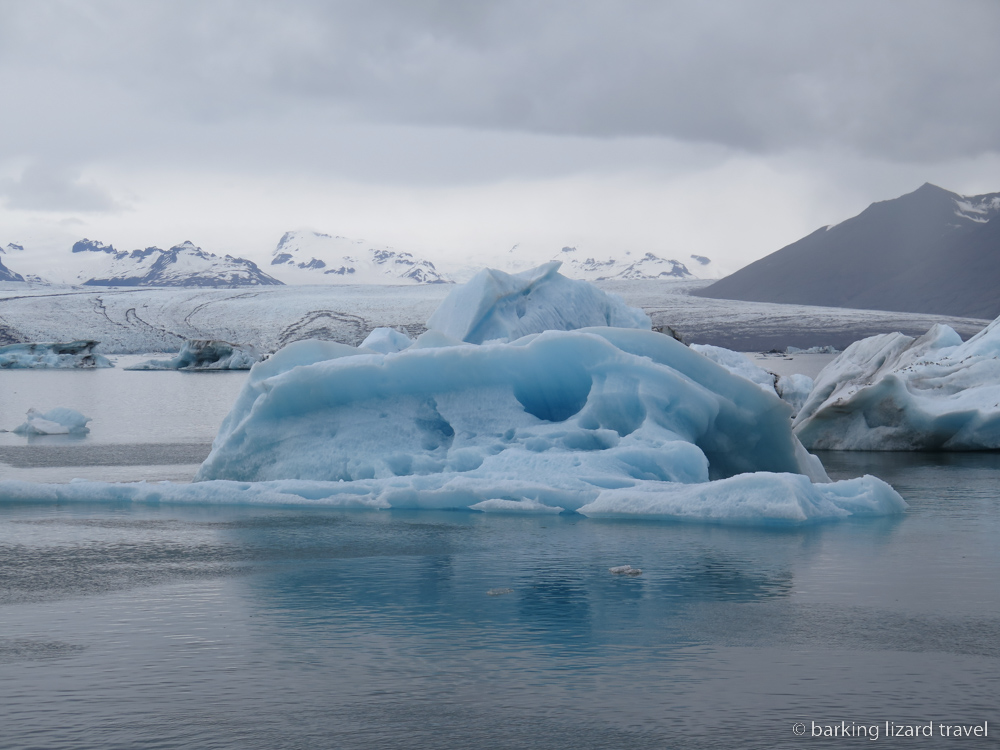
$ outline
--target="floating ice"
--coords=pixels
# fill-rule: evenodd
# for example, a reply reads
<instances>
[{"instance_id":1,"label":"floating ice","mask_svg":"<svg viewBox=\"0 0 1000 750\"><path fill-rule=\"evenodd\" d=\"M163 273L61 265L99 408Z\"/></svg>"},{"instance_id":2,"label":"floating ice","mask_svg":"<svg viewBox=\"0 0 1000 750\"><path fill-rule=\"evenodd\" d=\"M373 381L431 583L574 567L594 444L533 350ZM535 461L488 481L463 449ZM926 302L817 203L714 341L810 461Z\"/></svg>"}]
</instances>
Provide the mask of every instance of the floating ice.
<instances>
[{"instance_id":1,"label":"floating ice","mask_svg":"<svg viewBox=\"0 0 1000 750\"><path fill-rule=\"evenodd\" d=\"M766 391L771 392L776 392L775 388L776 376L769 372L753 364L748 357L741 353L717 346L693 344L689 347L715 362L731 372L753 382Z\"/></svg>"},{"instance_id":2,"label":"floating ice","mask_svg":"<svg viewBox=\"0 0 1000 750\"><path fill-rule=\"evenodd\" d=\"M798 413L813 387L813 380L806 375L798 374L779 376L754 365L746 355L717 346L692 344L692 348L733 373L749 380L768 392L774 392L792 407L792 416Z\"/></svg>"},{"instance_id":3,"label":"floating ice","mask_svg":"<svg viewBox=\"0 0 1000 750\"><path fill-rule=\"evenodd\" d=\"M828 345L824 346L814 346L806 348L801 348L793 346L788 346L785 350L785 354L791 355L792 354L835 354L840 352L836 347Z\"/></svg>"},{"instance_id":4,"label":"floating ice","mask_svg":"<svg viewBox=\"0 0 1000 750\"><path fill-rule=\"evenodd\" d=\"M950 327L937 324L918 340L900 333L878 335L855 342L821 371L816 379L814 389L793 424L796 432L804 444L815 449L854 450L977 450L1000 448L1000 318L964 344Z\"/></svg>"},{"instance_id":5,"label":"floating ice","mask_svg":"<svg viewBox=\"0 0 1000 750\"><path fill-rule=\"evenodd\" d=\"M187 340L183 345L179 353L169 360L151 360L128 367L127 370L247 370L262 358L253 347L235 345L224 341L210 340Z\"/></svg>"},{"instance_id":6,"label":"floating ice","mask_svg":"<svg viewBox=\"0 0 1000 750\"><path fill-rule=\"evenodd\" d=\"M490 589L486 592L488 596L500 596L509 594L513 593L513 589L509 588L494 588Z\"/></svg>"},{"instance_id":7,"label":"floating ice","mask_svg":"<svg viewBox=\"0 0 1000 750\"><path fill-rule=\"evenodd\" d=\"M28 410L26 421L11 431L15 433L27 435L87 434L89 431L87 424L91 419L72 409L61 407L56 407L43 413L36 409L32 408Z\"/></svg>"},{"instance_id":8,"label":"floating ice","mask_svg":"<svg viewBox=\"0 0 1000 750\"><path fill-rule=\"evenodd\" d=\"M630 565L623 565L609 568L609 572L614 575L637 576L642 574L642 570L638 568L634 568Z\"/></svg>"},{"instance_id":9,"label":"floating ice","mask_svg":"<svg viewBox=\"0 0 1000 750\"><path fill-rule=\"evenodd\" d=\"M441 332L454 339L476 344L491 340L512 341L529 334L550 330L571 330L595 326L605 326L651 330L651 321L641 310L627 306L621 298L602 291L588 282L569 279L558 273L560 263L555 261L518 274L509 274L493 269L484 269L465 284L453 289L426 323L427 327Z\"/></svg>"},{"instance_id":10,"label":"floating ice","mask_svg":"<svg viewBox=\"0 0 1000 750\"><path fill-rule=\"evenodd\" d=\"M809 481L828 481L818 460L806 453L790 431L789 407L773 393L733 374L667 336L649 331L601 327L529 335L512 343L460 344L433 330L403 351L387 355L325 342L297 342L254 368L197 476L202 485L247 483L259 492L296 493L310 479L306 501L338 504L347 501L371 507L464 508L486 511L544 513L578 510L584 514L688 518L734 522L807 521L865 513L897 513L906 505L893 490L877 479L822 485L822 493ZM744 481L729 485L708 480L736 476Z\"/></svg>"},{"instance_id":11,"label":"floating ice","mask_svg":"<svg viewBox=\"0 0 1000 750\"><path fill-rule=\"evenodd\" d=\"M775 389L779 396L792 407L792 416L795 417L803 407L814 386L813 378L800 373L778 376L775 382Z\"/></svg>"},{"instance_id":12,"label":"floating ice","mask_svg":"<svg viewBox=\"0 0 1000 750\"><path fill-rule=\"evenodd\" d=\"M107 358L92 351L99 342L90 340L81 340L72 342L36 343L28 343L12 344L0 347L0 369L42 369L46 368L69 369L107 368L114 366Z\"/></svg>"},{"instance_id":13,"label":"floating ice","mask_svg":"<svg viewBox=\"0 0 1000 750\"><path fill-rule=\"evenodd\" d=\"M398 352L410 346L414 342L408 336L392 328L380 327L372 330L360 346L367 349L384 354Z\"/></svg>"}]
</instances>

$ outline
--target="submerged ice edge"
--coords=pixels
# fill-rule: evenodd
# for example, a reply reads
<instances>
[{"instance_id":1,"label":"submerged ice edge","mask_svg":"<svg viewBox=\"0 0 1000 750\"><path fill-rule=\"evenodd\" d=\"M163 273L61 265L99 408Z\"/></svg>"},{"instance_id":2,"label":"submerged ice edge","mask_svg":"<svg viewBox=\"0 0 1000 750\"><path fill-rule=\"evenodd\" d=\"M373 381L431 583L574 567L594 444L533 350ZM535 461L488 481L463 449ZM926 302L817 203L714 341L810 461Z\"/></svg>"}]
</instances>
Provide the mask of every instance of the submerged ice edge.
<instances>
[{"instance_id":1,"label":"submerged ice edge","mask_svg":"<svg viewBox=\"0 0 1000 750\"><path fill-rule=\"evenodd\" d=\"M551 488L535 487L533 493L546 497L547 502L523 496L533 489L522 484L506 498L499 497L504 487L466 481L461 477L424 476L421 483L375 480L344 482L289 480L254 482L215 480L189 484L165 482L114 483L76 480L67 484L47 484L13 480L0 480L0 503L48 503L79 502L104 503L301 506L367 510L413 509L534 514L548 514L571 511L596 519L624 519L703 522L742 525L777 524L804 524L863 516L885 516L904 512L908 505L888 484L872 476L815 485L802 475L760 472L707 483L689 484L648 481L613 489L596 488L582 496L564 492L553 495Z\"/></svg>"}]
</instances>

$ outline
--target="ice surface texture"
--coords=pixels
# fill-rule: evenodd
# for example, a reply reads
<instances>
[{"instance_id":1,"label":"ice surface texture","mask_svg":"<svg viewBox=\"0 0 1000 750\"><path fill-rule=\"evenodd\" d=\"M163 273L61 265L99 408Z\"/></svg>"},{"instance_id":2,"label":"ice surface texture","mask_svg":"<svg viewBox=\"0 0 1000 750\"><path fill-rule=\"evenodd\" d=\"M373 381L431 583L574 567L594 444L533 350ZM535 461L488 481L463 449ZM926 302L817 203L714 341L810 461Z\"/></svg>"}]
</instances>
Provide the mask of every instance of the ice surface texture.
<instances>
[{"instance_id":1,"label":"ice surface texture","mask_svg":"<svg viewBox=\"0 0 1000 750\"><path fill-rule=\"evenodd\" d=\"M179 353L169 360L151 360L128 367L128 370L247 370L255 363L261 359L261 355L251 346L238 346L224 341L208 340L189 340L184 343Z\"/></svg>"},{"instance_id":2,"label":"ice surface texture","mask_svg":"<svg viewBox=\"0 0 1000 750\"><path fill-rule=\"evenodd\" d=\"M105 357L94 353L93 349L99 342L89 340L60 343L29 343L13 344L0 347L0 369L80 369L113 367L112 363Z\"/></svg>"},{"instance_id":3,"label":"ice surface texture","mask_svg":"<svg viewBox=\"0 0 1000 750\"><path fill-rule=\"evenodd\" d=\"M588 282L569 279L558 273L560 262L551 262L534 269L516 274L509 274L492 269L484 269L465 284L452 290L428 321L426 326L457 340L477 344L493 340L511 341L528 334L551 330L572 330L592 326L605 326L651 330L651 321L641 310L627 306L621 298L602 291Z\"/></svg>"},{"instance_id":4,"label":"ice surface texture","mask_svg":"<svg viewBox=\"0 0 1000 750\"><path fill-rule=\"evenodd\" d=\"M780 376L756 366L744 354L716 346L692 344L691 348L735 374L750 380L766 391L775 393L792 407L792 416L796 415L803 405L813 386L813 379L805 375L795 374Z\"/></svg>"},{"instance_id":5,"label":"ice surface texture","mask_svg":"<svg viewBox=\"0 0 1000 750\"><path fill-rule=\"evenodd\" d=\"M28 410L26 421L11 431L15 433L25 435L85 434L90 432L87 424L91 419L72 409L63 407L57 407L43 413L33 408Z\"/></svg>"},{"instance_id":6,"label":"ice surface texture","mask_svg":"<svg viewBox=\"0 0 1000 750\"><path fill-rule=\"evenodd\" d=\"M795 431L806 446L816 449L855 450L991 450L1000 448L1000 318L965 343L946 325L936 325L918 340L900 333L873 336L854 343L820 372L809 397L793 424Z\"/></svg>"},{"instance_id":7,"label":"ice surface texture","mask_svg":"<svg viewBox=\"0 0 1000 750\"><path fill-rule=\"evenodd\" d=\"M572 509L583 514L740 522L796 522L901 511L906 503L887 485L873 477L829 484L818 460L808 455L790 432L790 408L773 393L733 374L667 336L650 331L598 327L528 335L511 343L460 344L432 330L404 351L382 355L328 342L296 342L255 367L198 475L198 480L224 480L227 493L279 495L304 501L396 508L468 508L490 512L555 512Z\"/></svg>"}]
</instances>

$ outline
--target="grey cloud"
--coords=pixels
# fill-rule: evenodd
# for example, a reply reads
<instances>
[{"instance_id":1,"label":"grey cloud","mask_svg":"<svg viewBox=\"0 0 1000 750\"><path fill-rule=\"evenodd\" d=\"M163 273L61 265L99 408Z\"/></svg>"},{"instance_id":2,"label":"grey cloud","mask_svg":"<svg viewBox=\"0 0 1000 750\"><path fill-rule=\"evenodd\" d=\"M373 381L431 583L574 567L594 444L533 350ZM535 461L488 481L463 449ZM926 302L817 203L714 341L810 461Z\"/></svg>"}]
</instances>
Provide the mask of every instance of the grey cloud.
<instances>
[{"instance_id":1,"label":"grey cloud","mask_svg":"<svg viewBox=\"0 0 1000 750\"><path fill-rule=\"evenodd\" d=\"M987 0L963 2L876 0L827 3L786 0L691 2L570 0L493 2L448 0L367 0L263 2L252 0L37 2L0 5L0 81L21 92L18 115L37 121L42 133L92 154L129 146L150 151L171 147L170 131L247 118L264 124L320 111L329 122L354 120L607 138L632 137L672 138L764 153L797 148L841 149L903 160L928 160L970 156L999 148L1000 132L1000 4ZM101 129L86 121L79 135L65 119L61 130L50 122L71 101L73 120L103 118ZM157 131L159 143L144 137Z\"/></svg>"},{"instance_id":2,"label":"grey cloud","mask_svg":"<svg viewBox=\"0 0 1000 750\"><path fill-rule=\"evenodd\" d=\"M61 167L43 163L33 163L24 170L20 178L0 181L0 194L8 208L38 211L65 212L98 212L115 211L121 208L106 190L91 182L82 181L79 175Z\"/></svg>"}]
</instances>

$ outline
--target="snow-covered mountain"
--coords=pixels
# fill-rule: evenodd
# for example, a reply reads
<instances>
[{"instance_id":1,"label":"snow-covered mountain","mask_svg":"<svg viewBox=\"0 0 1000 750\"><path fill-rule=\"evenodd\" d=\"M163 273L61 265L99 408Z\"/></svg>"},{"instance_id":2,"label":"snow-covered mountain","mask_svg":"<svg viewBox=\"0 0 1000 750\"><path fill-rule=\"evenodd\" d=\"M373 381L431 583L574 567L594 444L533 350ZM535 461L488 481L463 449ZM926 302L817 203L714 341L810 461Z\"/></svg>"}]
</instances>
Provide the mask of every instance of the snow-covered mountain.
<instances>
[{"instance_id":1,"label":"snow-covered mountain","mask_svg":"<svg viewBox=\"0 0 1000 750\"><path fill-rule=\"evenodd\" d=\"M1000 314L1000 261L1000 192L966 197L927 183L908 195L873 204L860 214L837 225L824 227L696 293L710 298L834 306L964 316L991 319Z\"/></svg>"},{"instance_id":2,"label":"snow-covered mountain","mask_svg":"<svg viewBox=\"0 0 1000 750\"><path fill-rule=\"evenodd\" d=\"M126 252L100 242L83 239L72 246L71 278L68 282L94 286L147 286L224 287L280 285L280 281L264 273L252 261L227 255L222 257L204 251L189 241L174 246L167 250L154 247Z\"/></svg>"},{"instance_id":3,"label":"snow-covered mountain","mask_svg":"<svg viewBox=\"0 0 1000 750\"><path fill-rule=\"evenodd\" d=\"M626 252L623 256L601 260L590 257L583 258L581 253L574 247L565 247L552 259L562 261L564 265L561 272L568 277L592 281L616 279L626 280L643 279L700 279L717 278L719 274L710 258L698 255L691 255L682 261L662 258L651 252L647 252L639 256Z\"/></svg>"},{"instance_id":4,"label":"snow-covered mountain","mask_svg":"<svg viewBox=\"0 0 1000 750\"><path fill-rule=\"evenodd\" d=\"M0 281L24 282L24 278L19 274L14 272L3 264L2 260L0 260Z\"/></svg>"},{"instance_id":5,"label":"snow-covered mountain","mask_svg":"<svg viewBox=\"0 0 1000 750\"><path fill-rule=\"evenodd\" d=\"M26 280L22 275L5 266L2 259L0 259L0 281L22 282ZM5 246L0 245L0 256L5 255L9 256L12 254L23 252L23 246L13 243L9 243Z\"/></svg>"},{"instance_id":6,"label":"snow-covered mountain","mask_svg":"<svg viewBox=\"0 0 1000 750\"><path fill-rule=\"evenodd\" d=\"M374 245L367 242L305 230L285 232L272 254L270 270L276 277L289 284L421 284L450 283L450 279L442 275L430 261L418 258L407 252L399 251L388 246Z\"/></svg>"}]
</instances>

